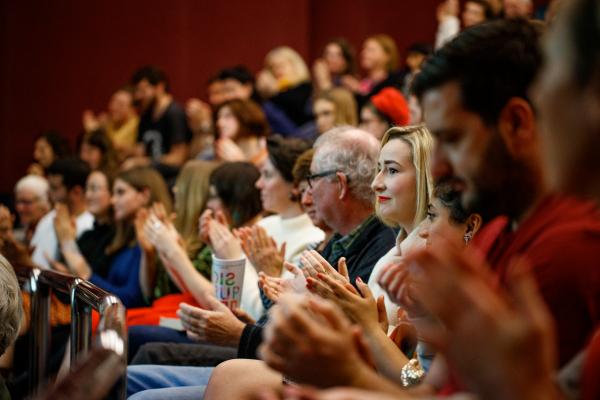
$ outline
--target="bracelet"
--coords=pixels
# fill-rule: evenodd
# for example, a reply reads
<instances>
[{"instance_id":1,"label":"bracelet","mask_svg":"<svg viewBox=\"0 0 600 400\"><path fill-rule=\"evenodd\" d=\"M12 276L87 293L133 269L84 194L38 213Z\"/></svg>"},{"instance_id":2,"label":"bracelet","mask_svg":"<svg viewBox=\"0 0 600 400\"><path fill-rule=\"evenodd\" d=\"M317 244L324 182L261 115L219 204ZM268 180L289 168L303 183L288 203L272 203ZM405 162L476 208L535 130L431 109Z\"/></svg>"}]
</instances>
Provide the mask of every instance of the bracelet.
<instances>
[{"instance_id":1,"label":"bracelet","mask_svg":"<svg viewBox=\"0 0 600 400\"><path fill-rule=\"evenodd\" d=\"M414 358L402 367L401 374L401 383L403 387L408 387L413 386L421 382L425 376L425 372L419 363L418 359Z\"/></svg>"}]
</instances>

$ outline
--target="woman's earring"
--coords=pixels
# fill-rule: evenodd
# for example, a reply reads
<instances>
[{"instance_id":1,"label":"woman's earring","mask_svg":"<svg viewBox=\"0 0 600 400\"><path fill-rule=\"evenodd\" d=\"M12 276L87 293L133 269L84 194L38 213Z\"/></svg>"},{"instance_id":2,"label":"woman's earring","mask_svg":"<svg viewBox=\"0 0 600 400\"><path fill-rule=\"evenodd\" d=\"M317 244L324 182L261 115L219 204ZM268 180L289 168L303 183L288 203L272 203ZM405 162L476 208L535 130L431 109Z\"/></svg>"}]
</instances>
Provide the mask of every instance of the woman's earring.
<instances>
[{"instance_id":1,"label":"woman's earring","mask_svg":"<svg viewBox=\"0 0 600 400\"><path fill-rule=\"evenodd\" d=\"M465 233L464 237L465 245L467 245L472 238L472 233L468 232L469 233Z\"/></svg>"}]
</instances>

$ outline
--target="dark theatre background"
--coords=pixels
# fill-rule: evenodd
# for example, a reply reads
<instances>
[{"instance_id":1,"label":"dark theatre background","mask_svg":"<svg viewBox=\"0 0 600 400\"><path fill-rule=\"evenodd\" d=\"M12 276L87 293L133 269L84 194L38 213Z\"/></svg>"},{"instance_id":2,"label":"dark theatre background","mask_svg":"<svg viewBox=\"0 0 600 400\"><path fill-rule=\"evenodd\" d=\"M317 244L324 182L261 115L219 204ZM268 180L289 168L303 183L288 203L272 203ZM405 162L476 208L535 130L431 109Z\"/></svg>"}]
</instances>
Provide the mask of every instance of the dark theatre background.
<instances>
[{"instance_id":1,"label":"dark theatre background","mask_svg":"<svg viewBox=\"0 0 600 400\"><path fill-rule=\"evenodd\" d=\"M0 0L0 194L10 195L17 179L23 175L31 160L34 137L43 130L56 129L68 137L73 145L81 127L81 112L85 109L104 110L112 92L126 82L137 67L151 63L161 66L168 74L174 96L180 103L193 96L205 99L205 84L210 75L222 67L242 63L257 71L261 66L264 55L273 47L284 44L293 47L311 63L319 54L327 40L336 36L344 36L360 50L361 43L369 34L384 33L392 35L401 51L414 41L433 42L436 27L435 10L439 0L221 0L179 0L170 2L159 0L98 1L90 2L60 0L54 1L26 1Z\"/></svg>"}]
</instances>

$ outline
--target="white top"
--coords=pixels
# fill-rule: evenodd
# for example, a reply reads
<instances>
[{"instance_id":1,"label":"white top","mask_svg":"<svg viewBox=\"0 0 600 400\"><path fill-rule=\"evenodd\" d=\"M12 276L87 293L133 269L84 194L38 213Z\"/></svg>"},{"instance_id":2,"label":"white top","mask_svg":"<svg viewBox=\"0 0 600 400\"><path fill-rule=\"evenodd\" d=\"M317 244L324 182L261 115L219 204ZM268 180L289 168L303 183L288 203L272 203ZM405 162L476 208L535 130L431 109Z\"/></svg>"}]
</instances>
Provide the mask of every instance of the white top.
<instances>
[{"instance_id":1,"label":"white top","mask_svg":"<svg viewBox=\"0 0 600 400\"><path fill-rule=\"evenodd\" d=\"M324 232L313 225L307 214L303 214L297 217L287 219L283 219L278 215L270 216L260 220L257 224L265 229L268 235L274 239L278 246L285 242L286 244L285 260L294 263L296 262L302 252L311 244L323 241L325 237ZM254 267L247 261L242 292L241 308L249 314L255 319L261 318L265 311L260 296L260 291L258 287L258 274ZM292 277L291 273L284 271L283 275Z\"/></svg>"},{"instance_id":2,"label":"white top","mask_svg":"<svg viewBox=\"0 0 600 400\"><path fill-rule=\"evenodd\" d=\"M49 257L55 260L58 258L58 242L54 227L54 219L56 214L56 210L51 210L41 219L37 225L31 240L30 245L34 250L32 256L32 261L38 266L48 270L50 266L43 254L48 254ZM78 237L84 232L92 228L94 223L94 218L92 214L87 211L85 211L76 218L76 236Z\"/></svg>"},{"instance_id":3,"label":"white top","mask_svg":"<svg viewBox=\"0 0 600 400\"><path fill-rule=\"evenodd\" d=\"M457 36L460 31L460 20L455 16L448 16L439 23L435 41L435 51L442 47L456 36Z\"/></svg>"},{"instance_id":4,"label":"white top","mask_svg":"<svg viewBox=\"0 0 600 400\"><path fill-rule=\"evenodd\" d=\"M418 228L416 228L403 240L399 234L396 241L396 245L389 250L387 254L380 258L373 269L368 282L368 285L375 299L382 295L384 296L386 311L390 328L390 332L399 322L397 317L399 306L391 301L384 289L377 282L382 269L386 266L394 262L399 262L402 258L402 254L409 249L413 250L425 245L425 241L418 235Z\"/></svg>"}]
</instances>

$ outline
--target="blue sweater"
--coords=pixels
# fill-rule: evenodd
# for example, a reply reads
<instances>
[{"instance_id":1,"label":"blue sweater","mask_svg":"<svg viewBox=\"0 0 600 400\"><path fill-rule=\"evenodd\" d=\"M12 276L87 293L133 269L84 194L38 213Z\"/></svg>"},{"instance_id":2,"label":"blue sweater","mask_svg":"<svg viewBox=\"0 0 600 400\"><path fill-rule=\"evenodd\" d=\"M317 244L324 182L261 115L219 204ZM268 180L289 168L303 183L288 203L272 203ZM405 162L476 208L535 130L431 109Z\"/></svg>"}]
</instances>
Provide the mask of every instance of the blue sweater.
<instances>
[{"instance_id":1,"label":"blue sweater","mask_svg":"<svg viewBox=\"0 0 600 400\"><path fill-rule=\"evenodd\" d=\"M143 296L139 281L139 273L141 261L141 248L137 245L133 247L125 247L115 254L112 260L109 270L107 278L103 278L95 273L90 277L89 281L99 287L113 294L118 297L126 308L131 308L147 306Z\"/></svg>"}]
</instances>

